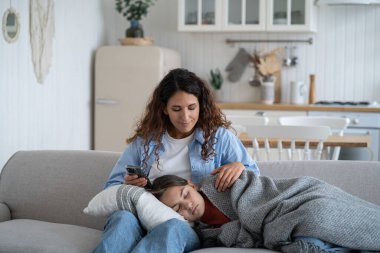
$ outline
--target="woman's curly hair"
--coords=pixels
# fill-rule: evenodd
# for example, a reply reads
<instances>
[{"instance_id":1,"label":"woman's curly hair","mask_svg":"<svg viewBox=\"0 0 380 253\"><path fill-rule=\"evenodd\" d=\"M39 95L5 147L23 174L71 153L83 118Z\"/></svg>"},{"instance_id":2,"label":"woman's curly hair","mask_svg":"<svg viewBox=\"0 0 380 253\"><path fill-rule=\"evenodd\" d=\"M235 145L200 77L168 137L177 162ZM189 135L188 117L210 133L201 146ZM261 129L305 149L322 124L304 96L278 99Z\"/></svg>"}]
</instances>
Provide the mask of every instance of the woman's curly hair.
<instances>
[{"instance_id":1,"label":"woman's curly hair","mask_svg":"<svg viewBox=\"0 0 380 253\"><path fill-rule=\"evenodd\" d=\"M157 142L154 152L157 163L159 163L159 156L158 152L162 144L161 142L163 134L168 128L173 127L168 115L164 114L164 109L167 105L169 99L178 91L183 91L187 93L192 94L198 99L200 109L198 121L195 126L203 131L205 141L202 145L202 149L201 153L202 159L207 160L210 156L215 155L214 145L216 141L214 137L216 132L219 127L229 128L231 124L215 103L208 85L195 74L185 69L179 68L170 71L162 80L155 89L148 103L144 114L138 123L134 133L131 137L127 139L127 143L131 143L139 137L143 138L144 152L143 164L145 165L148 158L148 152L149 144L152 140Z\"/></svg>"}]
</instances>

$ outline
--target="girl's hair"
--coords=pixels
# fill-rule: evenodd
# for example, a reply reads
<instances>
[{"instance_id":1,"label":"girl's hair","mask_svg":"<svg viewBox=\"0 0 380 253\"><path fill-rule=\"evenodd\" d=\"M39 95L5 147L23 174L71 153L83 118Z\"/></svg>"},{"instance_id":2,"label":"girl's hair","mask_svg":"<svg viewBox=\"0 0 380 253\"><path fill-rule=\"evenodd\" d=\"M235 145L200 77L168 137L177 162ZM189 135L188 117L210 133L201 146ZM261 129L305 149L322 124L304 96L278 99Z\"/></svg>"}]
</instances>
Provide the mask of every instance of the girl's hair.
<instances>
[{"instance_id":1,"label":"girl's hair","mask_svg":"<svg viewBox=\"0 0 380 253\"><path fill-rule=\"evenodd\" d=\"M205 141L202 145L201 155L203 160L207 160L211 155L215 155L214 145L216 141L214 137L216 132L219 127L230 128L231 122L227 121L225 116L216 105L213 99L208 85L192 72L185 69L178 68L170 71L162 80L155 89L148 103L143 116L138 123L134 133L131 137L127 139L127 143L131 143L139 137L143 138L144 149L143 166L145 166L148 159L148 150L150 141L156 141L157 144L154 150L154 154L159 165L159 156L158 152L162 144L161 142L163 133L169 128L173 127L168 115L164 114L164 109L167 105L168 101L176 92L181 91L194 95L198 100L200 108L198 121L194 128L200 128L203 132Z\"/></svg>"},{"instance_id":2,"label":"girl's hair","mask_svg":"<svg viewBox=\"0 0 380 253\"><path fill-rule=\"evenodd\" d=\"M181 177L174 175L165 175L157 178L153 181L152 188L148 190L158 199L160 199L166 190L171 187L176 186L184 186L188 185L188 181L185 179Z\"/></svg>"}]
</instances>

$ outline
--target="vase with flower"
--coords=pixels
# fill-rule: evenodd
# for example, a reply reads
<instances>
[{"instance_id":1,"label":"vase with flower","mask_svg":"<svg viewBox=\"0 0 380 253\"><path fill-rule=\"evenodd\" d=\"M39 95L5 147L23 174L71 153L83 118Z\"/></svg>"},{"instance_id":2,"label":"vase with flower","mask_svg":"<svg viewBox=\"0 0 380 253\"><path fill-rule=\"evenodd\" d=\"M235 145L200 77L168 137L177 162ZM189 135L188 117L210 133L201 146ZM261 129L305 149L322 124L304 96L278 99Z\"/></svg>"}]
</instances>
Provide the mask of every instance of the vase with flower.
<instances>
[{"instance_id":1,"label":"vase with flower","mask_svg":"<svg viewBox=\"0 0 380 253\"><path fill-rule=\"evenodd\" d=\"M261 82L261 87L260 91L261 103L266 104L273 104L275 99L275 77L271 75L267 75L269 76L263 76Z\"/></svg>"},{"instance_id":2,"label":"vase with flower","mask_svg":"<svg viewBox=\"0 0 380 253\"><path fill-rule=\"evenodd\" d=\"M273 104L275 101L275 89L276 75L281 69L281 62L278 58L277 54L282 50L280 49L275 49L268 53L262 54L255 52L253 56L253 60L255 68L259 75L261 80L261 87L260 91L261 103L266 104Z\"/></svg>"},{"instance_id":3,"label":"vase with flower","mask_svg":"<svg viewBox=\"0 0 380 253\"><path fill-rule=\"evenodd\" d=\"M144 31L140 21L143 17L147 15L149 7L153 5L155 0L116 0L116 10L120 13L130 22L130 26L125 33L126 37L137 38L144 38Z\"/></svg>"}]
</instances>

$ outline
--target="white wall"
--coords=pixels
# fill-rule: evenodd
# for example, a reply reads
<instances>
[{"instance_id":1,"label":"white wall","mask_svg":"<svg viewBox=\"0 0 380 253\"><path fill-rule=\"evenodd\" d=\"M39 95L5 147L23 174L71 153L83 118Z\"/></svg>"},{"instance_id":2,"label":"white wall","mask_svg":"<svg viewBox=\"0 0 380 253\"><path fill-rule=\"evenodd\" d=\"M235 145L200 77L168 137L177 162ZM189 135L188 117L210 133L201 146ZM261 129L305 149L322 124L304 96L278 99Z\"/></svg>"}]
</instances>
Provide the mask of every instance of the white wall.
<instances>
[{"instance_id":1,"label":"white wall","mask_svg":"<svg viewBox=\"0 0 380 253\"><path fill-rule=\"evenodd\" d=\"M29 35L29 1L21 0L12 0L12 5L20 15L21 29L19 38L15 43L9 44L0 35L0 170L9 157L17 150L46 149L89 149L91 142L90 130L91 126L91 99L92 71L94 50L104 42L102 5L102 0L75 0L55 1L55 30L52 67L43 84L37 83L33 68ZM0 4L0 16L9 8L10 1L2 0Z\"/></svg>"},{"instance_id":2,"label":"white wall","mask_svg":"<svg viewBox=\"0 0 380 253\"><path fill-rule=\"evenodd\" d=\"M21 20L21 33L17 42L9 45L1 36L0 41L0 168L15 151L30 149L89 149L91 145L91 93L94 50L104 44L119 44L118 39L124 36L125 29L130 25L114 9L114 1L106 0L77 0L55 1L55 14L56 20L52 67L43 85L37 83L34 75L29 40L29 1L21 0L12 0L13 7L19 12ZM282 74L283 88L283 102L288 101L288 85L291 80L301 80L307 83L309 74L316 73L317 100L380 100L380 10L380 6L370 7L321 7L318 12L318 30L317 34L261 33L177 33L177 0L158 0L143 23L146 35L154 38L155 44L175 49L181 53L183 66L194 71L204 78L208 78L209 69L218 67L223 70L232 59L240 46L252 52L255 47L259 50L269 50L285 44L242 44L231 47L223 42L226 38L245 39L305 39L311 37L316 41L313 45L297 44L299 60L299 64L296 68L284 69ZM232 101L252 101L257 99L257 90L249 86L247 81L252 74L252 69L247 69L239 83L228 83L224 85L225 99ZM0 6L1 15L9 6L9 1L2 0Z\"/></svg>"}]
</instances>

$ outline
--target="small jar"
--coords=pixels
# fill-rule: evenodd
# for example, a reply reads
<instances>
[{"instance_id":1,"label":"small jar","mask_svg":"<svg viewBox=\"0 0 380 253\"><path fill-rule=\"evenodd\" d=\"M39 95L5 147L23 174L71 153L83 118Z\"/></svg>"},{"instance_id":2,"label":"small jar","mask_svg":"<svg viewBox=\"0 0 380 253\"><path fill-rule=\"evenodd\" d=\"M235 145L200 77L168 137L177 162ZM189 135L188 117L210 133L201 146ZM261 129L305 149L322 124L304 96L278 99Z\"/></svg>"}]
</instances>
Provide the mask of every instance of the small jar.
<instances>
[{"instance_id":1,"label":"small jar","mask_svg":"<svg viewBox=\"0 0 380 253\"><path fill-rule=\"evenodd\" d=\"M273 104L275 99L275 79L272 75L270 78L266 77L264 77L261 83L261 88L260 92L261 98L261 103L266 104Z\"/></svg>"}]
</instances>

